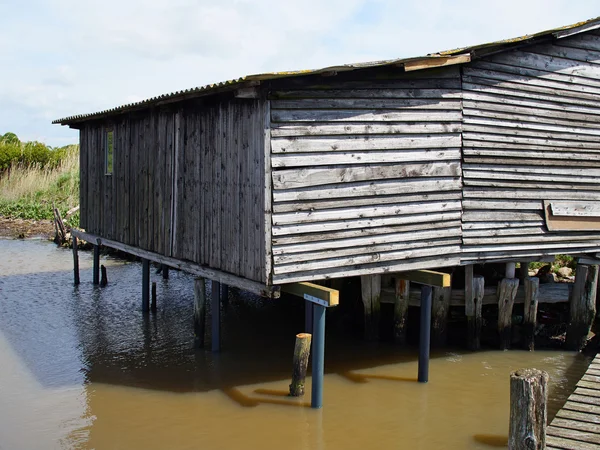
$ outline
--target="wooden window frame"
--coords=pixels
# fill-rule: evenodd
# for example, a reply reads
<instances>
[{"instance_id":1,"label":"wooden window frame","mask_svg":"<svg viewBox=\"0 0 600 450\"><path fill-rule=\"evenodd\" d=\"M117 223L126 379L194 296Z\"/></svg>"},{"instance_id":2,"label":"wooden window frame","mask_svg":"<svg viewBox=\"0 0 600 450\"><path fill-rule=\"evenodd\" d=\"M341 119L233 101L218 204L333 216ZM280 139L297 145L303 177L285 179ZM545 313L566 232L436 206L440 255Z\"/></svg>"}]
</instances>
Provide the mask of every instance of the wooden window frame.
<instances>
[{"instance_id":1,"label":"wooden window frame","mask_svg":"<svg viewBox=\"0 0 600 450\"><path fill-rule=\"evenodd\" d=\"M114 165L115 143L115 133L113 127L107 127L104 131L105 142L104 145L104 172L106 176L112 176L114 172ZM112 151L110 154L110 171L109 168L109 135L112 135Z\"/></svg>"}]
</instances>

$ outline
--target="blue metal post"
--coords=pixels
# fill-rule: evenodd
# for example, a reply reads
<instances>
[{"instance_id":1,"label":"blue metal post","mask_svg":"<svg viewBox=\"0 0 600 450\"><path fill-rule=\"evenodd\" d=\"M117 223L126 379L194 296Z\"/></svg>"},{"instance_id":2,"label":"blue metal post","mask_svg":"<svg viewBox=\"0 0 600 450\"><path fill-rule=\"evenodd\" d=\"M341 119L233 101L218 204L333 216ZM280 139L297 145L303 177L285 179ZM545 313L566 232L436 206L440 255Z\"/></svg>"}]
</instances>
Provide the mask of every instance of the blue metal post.
<instances>
[{"instance_id":1,"label":"blue metal post","mask_svg":"<svg viewBox=\"0 0 600 450\"><path fill-rule=\"evenodd\" d=\"M312 361L312 380L311 403L311 407L318 409L322 407L323 403L323 390L324 368L325 334L325 316L326 308L318 304L313 304L313 327L312 350L313 354Z\"/></svg>"},{"instance_id":2,"label":"blue metal post","mask_svg":"<svg viewBox=\"0 0 600 450\"><path fill-rule=\"evenodd\" d=\"M216 281L212 281L211 298L211 348L212 352L220 352L220 283Z\"/></svg>"},{"instance_id":3,"label":"blue metal post","mask_svg":"<svg viewBox=\"0 0 600 450\"><path fill-rule=\"evenodd\" d=\"M98 285L100 280L100 246L98 245L94 245L93 248L93 283L94 285Z\"/></svg>"},{"instance_id":4,"label":"blue metal post","mask_svg":"<svg viewBox=\"0 0 600 450\"><path fill-rule=\"evenodd\" d=\"M421 301L420 324L419 354L418 375L418 381L424 383L428 382L429 370L430 348L431 326L432 294L432 287L424 284L421 289Z\"/></svg>"},{"instance_id":5,"label":"blue metal post","mask_svg":"<svg viewBox=\"0 0 600 450\"><path fill-rule=\"evenodd\" d=\"M307 333L312 334L313 332L313 303L309 301L305 301L305 327L304 332Z\"/></svg>"},{"instance_id":6,"label":"blue metal post","mask_svg":"<svg viewBox=\"0 0 600 450\"><path fill-rule=\"evenodd\" d=\"M146 259L142 259L142 312L149 312L150 298L150 261Z\"/></svg>"}]
</instances>

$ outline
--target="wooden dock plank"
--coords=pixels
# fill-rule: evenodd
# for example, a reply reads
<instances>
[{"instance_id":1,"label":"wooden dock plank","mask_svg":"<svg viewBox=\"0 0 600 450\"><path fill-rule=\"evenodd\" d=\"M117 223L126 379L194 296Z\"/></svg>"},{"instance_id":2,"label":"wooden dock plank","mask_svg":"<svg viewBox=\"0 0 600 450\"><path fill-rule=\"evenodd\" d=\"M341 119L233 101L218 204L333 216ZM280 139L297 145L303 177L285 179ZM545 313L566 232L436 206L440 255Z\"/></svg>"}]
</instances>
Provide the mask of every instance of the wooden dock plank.
<instances>
[{"instance_id":1,"label":"wooden dock plank","mask_svg":"<svg viewBox=\"0 0 600 450\"><path fill-rule=\"evenodd\" d=\"M561 418L555 418L552 423L552 427L556 427L587 432L600 435L600 427L596 423L586 422L571 419Z\"/></svg>"},{"instance_id":2,"label":"wooden dock plank","mask_svg":"<svg viewBox=\"0 0 600 450\"><path fill-rule=\"evenodd\" d=\"M583 412L572 411L563 409L557 413L556 417L559 418L570 419L577 420L581 422L587 422L596 424L600 424L600 416Z\"/></svg>"},{"instance_id":3,"label":"wooden dock plank","mask_svg":"<svg viewBox=\"0 0 600 450\"><path fill-rule=\"evenodd\" d=\"M600 399L600 391L595 389L590 389L582 387L578 387L575 391L574 393L580 395L588 397L599 397Z\"/></svg>"},{"instance_id":4,"label":"wooden dock plank","mask_svg":"<svg viewBox=\"0 0 600 450\"><path fill-rule=\"evenodd\" d=\"M558 437L584 442L592 444L599 444L596 448L600 448L600 435L599 434L582 431L574 430L560 427L550 426L547 430L547 434L550 438L550 436Z\"/></svg>"},{"instance_id":5,"label":"wooden dock plank","mask_svg":"<svg viewBox=\"0 0 600 450\"><path fill-rule=\"evenodd\" d=\"M600 383L591 382L582 380L580 380L577 385L579 387L581 387L589 389L594 389L600 391Z\"/></svg>"},{"instance_id":6,"label":"wooden dock plank","mask_svg":"<svg viewBox=\"0 0 600 450\"><path fill-rule=\"evenodd\" d=\"M553 436L547 436L546 440L547 448L557 448L567 450L599 450L600 446L595 444L577 441L562 438Z\"/></svg>"}]
</instances>

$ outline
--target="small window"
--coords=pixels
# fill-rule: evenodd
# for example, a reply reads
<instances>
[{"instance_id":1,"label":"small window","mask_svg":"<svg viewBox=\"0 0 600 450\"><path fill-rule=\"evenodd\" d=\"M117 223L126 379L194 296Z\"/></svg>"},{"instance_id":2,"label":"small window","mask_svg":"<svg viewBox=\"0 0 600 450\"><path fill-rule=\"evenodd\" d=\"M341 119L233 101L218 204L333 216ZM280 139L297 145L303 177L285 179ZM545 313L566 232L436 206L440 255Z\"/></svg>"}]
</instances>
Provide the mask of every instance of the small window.
<instances>
[{"instance_id":1,"label":"small window","mask_svg":"<svg viewBox=\"0 0 600 450\"><path fill-rule=\"evenodd\" d=\"M114 130L107 130L106 133L105 161L105 175L112 175L113 171L114 144Z\"/></svg>"}]
</instances>

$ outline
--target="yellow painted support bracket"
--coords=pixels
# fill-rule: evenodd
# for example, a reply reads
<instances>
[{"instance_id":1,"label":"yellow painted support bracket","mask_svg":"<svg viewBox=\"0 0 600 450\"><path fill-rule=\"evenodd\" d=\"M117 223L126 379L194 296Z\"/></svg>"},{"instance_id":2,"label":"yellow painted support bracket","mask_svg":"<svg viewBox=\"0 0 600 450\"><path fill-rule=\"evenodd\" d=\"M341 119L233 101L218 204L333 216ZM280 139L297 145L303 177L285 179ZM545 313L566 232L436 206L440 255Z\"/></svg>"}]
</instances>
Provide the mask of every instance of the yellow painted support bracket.
<instances>
[{"instance_id":1,"label":"yellow painted support bracket","mask_svg":"<svg viewBox=\"0 0 600 450\"><path fill-rule=\"evenodd\" d=\"M286 284L281 286L281 291L287 293L301 297L308 301L327 307L335 306L339 304L339 291L334 289L307 282L299 282L297 283Z\"/></svg>"},{"instance_id":2,"label":"yellow painted support bracket","mask_svg":"<svg viewBox=\"0 0 600 450\"><path fill-rule=\"evenodd\" d=\"M446 273L427 270L413 270L415 271L400 272L395 274L396 277L418 283L438 287L451 287L451 275Z\"/></svg>"}]
</instances>

